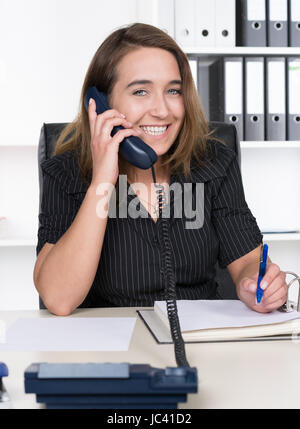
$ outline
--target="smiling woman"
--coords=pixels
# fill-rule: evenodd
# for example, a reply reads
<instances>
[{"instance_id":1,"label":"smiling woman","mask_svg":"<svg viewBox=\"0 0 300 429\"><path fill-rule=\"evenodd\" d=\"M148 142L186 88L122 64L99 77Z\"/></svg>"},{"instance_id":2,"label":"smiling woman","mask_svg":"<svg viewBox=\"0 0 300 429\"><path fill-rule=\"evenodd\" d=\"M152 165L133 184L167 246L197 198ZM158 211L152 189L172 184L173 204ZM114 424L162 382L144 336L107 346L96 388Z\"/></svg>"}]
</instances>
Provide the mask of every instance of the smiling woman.
<instances>
[{"instance_id":1,"label":"smiling woman","mask_svg":"<svg viewBox=\"0 0 300 429\"><path fill-rule=\"evenodd\" d=\"M206 149L206 143L209 133L207 124L194 83L186 54L179 47L173 39L164 32L153 26L138 23L115 31L105 40L96 52L88 69L81 95L81 111L77 119L66 127L58 140L55 153L57 155L75 148L79 149L82 178L89 185L91 178L90 174L93 167L90 143L90 127L88 117L84 108L84 95L89 87L96 86L98 90L106 93L108 98L108 104L113 108L126 115L126 119L132 123L134 129L141 126L152 127L174 125L167 129L168 143L175 143L170 152L161 150L159 162L157 166L157 178L160 179L159 166L168 168L170 173L184 173L188 178L192 158L196 158L198 162L202 162ZM130 175L131 166L119 156L118 162L120 174ZM144 132L142 139L151 146L149 135L153 133L158 135L159 131L148 128L142 128ZM172 109L180 118L175 119L167 109ZM131 181L140 173L135 170ZM149 170L146 177L151 181Z\"/></svg>"},{"instance_id":2,"label":"smiling woman","mask_svg":"<svg viewBox=\"0 0 300 429\"><path fill-rule=\"evenodd\" d=\"M203 185L202 223L196 228L186 228L185 210L179 205L181 199L169 194L169 206L175 208L176 216L171 210L168 227L178 299L219 299L215 277L215 266L227 267L236 285L239 296L248 306L258 311L266 312L279 307L286 298L286 285L280 269L270 262L266 277L268 285L261 304L257 307L252 289L257 273L262 236L254 218L245 201L240 171L235 153L214 138L208 127L193 80L187 57L173 39L160 29L149 25L137 23L113 32L101 45L95 54L88 69L82 89L80 110L76 119L64 129L58 140L53 158L43 163L44 187L34 278L35 285L47 308L55 314L68 315L78 307L125 306L152 306L156 300L164 299L166 276L163 268L158 233L162 219L154 217L157 212L147 198L153 191L151 170L142 170L128 163L119 153L119 147L124 138L131 136L139 137L156 152L158 160L155 164L156 182L189 189L187 203L191 207L200 200L199 185ZM125 185L126 204L145 202L146 216L125 218L119 213L115 218L97 216L97 207L100 198L108 206L112 200L114 187L125 182L120 179L126 175ZM106 95L110 108L98 115L95 101L91 98L86 111L83 99L88 89L94 86ZM139 183L143 185L137 199L134 191ZM99 186L111 185L99 196ZM124 127L112 135L115 126Z\"/></svg>"},{"instance_id":3,"label":"smiling woman","mask_svg":"<svg viewBox=\"0 0 300 429\"><path fill-rule=\"evenodd\" d=\"M164 49L143 47L129 53L119 61L116 71L117 79L109 97L109 103L111 107L126 114L126 118L132 125L132 129L142 129L141 139L156 152L158 159L156 166L156 175L159 182L161 178L170 181L165 175L166 170L165 165L161 165L162 156L167 153L175 141L181 129L185 113L184 102L181 93L181 78L178 64L174 55ZM143 170L133 167L128 164L126 174L135 182L152 183L152 178L151 170Z\"/></svg>"}]
</instances>

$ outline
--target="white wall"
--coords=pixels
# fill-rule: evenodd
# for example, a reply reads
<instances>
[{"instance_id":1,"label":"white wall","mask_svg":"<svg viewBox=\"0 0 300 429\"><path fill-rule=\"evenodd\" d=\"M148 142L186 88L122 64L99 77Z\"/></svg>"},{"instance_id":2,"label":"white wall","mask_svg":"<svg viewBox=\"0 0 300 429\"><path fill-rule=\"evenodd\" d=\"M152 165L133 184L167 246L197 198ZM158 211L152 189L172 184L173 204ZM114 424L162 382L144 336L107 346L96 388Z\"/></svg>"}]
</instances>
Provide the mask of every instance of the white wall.
<instances>
[{"instance_id":1,"label":"white wall","mask_svg":"<svg viewBox=\"0 0 300 429\"><path fill-rule=\"evenodd\" d=\"M42 122L60 122L72 120L77 112L80 92L85 74L93 55L100 44L112 30L136 20L136 0L130 0L83 0L0 0L0 34L1 82L0 115L1 119L0 140L9 143L31 144L37 140Z\"/></svg>"},{"instance_id":2,"label":"white wall","mask_svg":"<svg viewBox=\"0 0 300 429\"><path fill-rule=\"evenodd\" d=\"M300 230L300 189L297 185L300 180L299 170L300 160L300 152L299 148L286 148L282 147L277 149L244 149L242 152L242 171L244 187L248 204L256 218L261 229L265 231L280 229L284 231L295 230Z\"/></svg>"}]
</instances>

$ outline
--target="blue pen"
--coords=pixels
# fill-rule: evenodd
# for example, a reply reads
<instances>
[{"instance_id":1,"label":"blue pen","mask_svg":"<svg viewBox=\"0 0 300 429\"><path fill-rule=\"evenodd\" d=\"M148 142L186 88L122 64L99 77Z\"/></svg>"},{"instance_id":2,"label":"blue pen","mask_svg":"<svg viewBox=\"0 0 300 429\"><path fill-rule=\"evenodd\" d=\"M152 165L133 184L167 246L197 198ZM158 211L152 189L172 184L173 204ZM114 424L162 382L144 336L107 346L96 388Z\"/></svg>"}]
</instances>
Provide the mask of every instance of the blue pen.
<instances>
[{"instance_id":1,"label":"blue pen","mask_svg":"<svg viewBox=\"0 0 300 429\"><path fill-rule=\"evenodd\" d=\"M268 249L268 245L266 244L265 243L262 247L261 252L259 269L259 273L257 285L256 296L257 303L260 303L263 296L263 289L261 289L260 285L261 281L264 276L266 271L267 259Z\"/></svg>"}]
</instances>

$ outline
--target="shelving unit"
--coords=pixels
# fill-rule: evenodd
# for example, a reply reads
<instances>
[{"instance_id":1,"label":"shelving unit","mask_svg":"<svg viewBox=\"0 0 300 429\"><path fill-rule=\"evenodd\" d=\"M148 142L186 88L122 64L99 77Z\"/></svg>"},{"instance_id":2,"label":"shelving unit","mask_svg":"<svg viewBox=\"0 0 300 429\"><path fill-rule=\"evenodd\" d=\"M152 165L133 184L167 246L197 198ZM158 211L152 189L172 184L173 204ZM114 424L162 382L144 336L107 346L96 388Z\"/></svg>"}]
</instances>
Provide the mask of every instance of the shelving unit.
<instances>
[{"instance_id":1,"label":"shelving unit","mask_svg":"<svg viewBox=\"0 0 300 429\"><path fill-rule=\"evenodd\" d=\"M247 202L255 217L267 218L271 220L271 229L277 230L274 225L277 218L279 229L283 226L286 220L292 226L289 230L293 229L298 232L274 233L267 233L263 234L265 242L269 243L271 259L280 266L282 270L289 270L300 273L300 222L295 221L295 217L300 214L300 134L298 141L240 141L241 151L242 174ZM206 98L208 96L207 85L208 73L207 69L219 56L252 56L261 57L279 56L288 57L300 57L300 47L244 47L240 46L232 47L208 47L186 46L184 50L190 60L197 60L201 63L197 68L197 73L201 73L201 90ZM270 209L273 205L279 207L279 211ZM266 203L269 199L273 203L268 207ZM207 101L203 104L207 108Z\"/></svg>"}]
</instances>

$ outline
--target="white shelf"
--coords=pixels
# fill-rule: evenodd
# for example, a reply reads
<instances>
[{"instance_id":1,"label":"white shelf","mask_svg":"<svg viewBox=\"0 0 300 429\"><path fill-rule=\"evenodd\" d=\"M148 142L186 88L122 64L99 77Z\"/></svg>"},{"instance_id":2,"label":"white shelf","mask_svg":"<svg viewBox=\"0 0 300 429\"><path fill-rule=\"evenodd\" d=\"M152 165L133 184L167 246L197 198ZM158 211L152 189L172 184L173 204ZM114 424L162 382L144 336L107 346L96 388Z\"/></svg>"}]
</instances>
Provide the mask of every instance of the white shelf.
<instances>
[{"instance_id":1,"label":"white shelf","mask_svg":"<svg viewBox=\"0 0 300 429\"><path fill-rule=\"evenodd\" d=\"M272 241L299 241L300 239L300 232L297 232L293 233L277 233L263 234L264 240L265 241L267 242Z\"/></svg>"},{"instance_id":2,"label":"white shelf","mask_svg":"<svg viewBox=\"0 0 300 429\"><path fill-rule=\"evenodd\" d=\"M264 240L267 241L300 241L300 232L296 232L294 233L267 233L263 234ZM13 238L9 239L0 239L0 247L24 247L29 246L27 247L33 246L34 248L37 244L37 241L34 239L24 239Z\"/></svg>"},{"instance_id":3,"label":"white shelf","mask_svg":"<svg viewBox=\"0 0 300 429\"><path fill-rule=\"evenodd\" d=\"M240 144L241 148L263 148L261 149L270 148L300 148L300 141L241 141ZM38 144L27 145L25 144L12 144L8 145L0 143L0 147L8 149L17 147L20 148L24 147L25 148L37 148Z\"/></svg>"},{"instance_id":4,"label":"white shelf","mask_svg":"<svg viewBox=\"0 0 300 429\"><path fill-rule=\"evenodd\" d=\"M0 149L1 147L7 149L14 148L18 147L19 148L25 147L23 148L36 148L38 147L38 143L33 144L29 144L23 143L25 144L15 143L7 144L2 142L2 144L0 141Z\"/></svg>"},{"instance_id":5,"label":"white shelf","mask_svg":"<svg viewBox=\"0 0 300 429\"><path fill-rule=\"evenodd\" d=\"M205 55L267 55L300 55L300 47L243 47L240 46L236 47L182 47L186 54Z\"/></svg>"},{"instance_id":6,"label":"white shelf","mask_svg":"<svg viewBox=\"0 0 300 429\"><path fill-rule=\"evenodd\" d=\"M34 239L25 239L12 238L8 239L0 239L0 247L15 247L24 246L22 247L31 246L36 246L37 244L36 240Z\"/></svg>"},{"instance_id":7,"label":"white shelf","mask_svg":"<svg viewBox=\"0 0 300 429\"><path fill-rule=\"evenodd\" d=\"M266 149L276 149L280 148L284 149L291 148L300 148L300 141L242 141L241 140L240 145L242 149L248 149L252 148L259 149L257 148Z\"/></svg>"}]
</instances>

